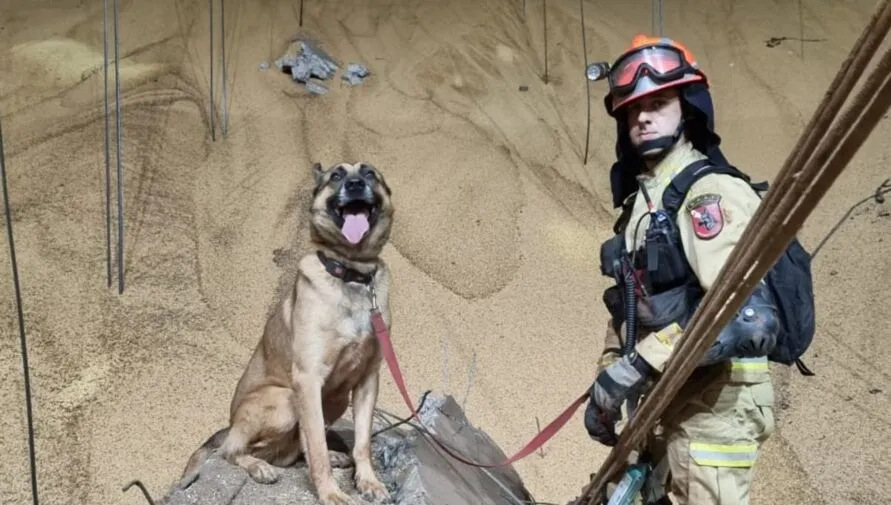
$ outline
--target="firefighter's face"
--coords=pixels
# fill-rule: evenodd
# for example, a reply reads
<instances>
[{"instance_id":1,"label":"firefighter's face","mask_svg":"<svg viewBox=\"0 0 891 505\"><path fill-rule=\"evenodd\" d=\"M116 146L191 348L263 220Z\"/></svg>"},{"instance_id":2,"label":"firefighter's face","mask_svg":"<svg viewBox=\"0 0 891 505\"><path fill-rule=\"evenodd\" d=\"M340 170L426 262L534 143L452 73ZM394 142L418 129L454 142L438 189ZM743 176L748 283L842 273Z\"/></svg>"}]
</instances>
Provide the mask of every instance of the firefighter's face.
<instances>
[{"instance_id":1,"label":"firefighter's face","mask_svg":"<svg viewBox=\"0 0 891 505\"><path fill-rule=\"evenodd\" d=\"M629 128L629 134L632 144L636 147L646 141L673 135L682 118L682 110L677 89L670 88L642 97L627 105L626 111Z\"/></svg>"}]
</instances>

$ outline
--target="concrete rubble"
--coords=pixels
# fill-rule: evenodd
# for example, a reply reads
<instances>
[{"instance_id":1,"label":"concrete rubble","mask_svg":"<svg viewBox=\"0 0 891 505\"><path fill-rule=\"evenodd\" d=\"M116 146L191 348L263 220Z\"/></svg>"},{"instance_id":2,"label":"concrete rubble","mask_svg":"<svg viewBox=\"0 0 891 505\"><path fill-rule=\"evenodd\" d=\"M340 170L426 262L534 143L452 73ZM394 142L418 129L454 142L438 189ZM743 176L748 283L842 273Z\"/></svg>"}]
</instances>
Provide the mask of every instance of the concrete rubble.
<instances>
[{"instance_id":1,"label":"concrete rubble","mask_svg":"<svg viewBox=\"0 0 891 505\"><path fill-rule=\"evenodd\" d=\"M418 430L403 423L373 437L372 447L375 469L390 493L389 505L526 505L534 501L518 474L511 465L486 469L470 466L454 459ZM301 458L295 466L284 470L276 484L257 484L245 472L213 455L202 469L198 480L184 490L173 488L157 505L318 505L305 461ZM498 463L506 459L506 455L486 433L472 426L455 400L450 396L439 397L431 394L426 399L419 413L425 427L444 443L467 459L484 464ZM352 447L353 431L350 416L345 416L329 429L329 450L347 451ZM352 479L354 468L334 468L334 474L341 488L354 499L357 505L370 505L374 502L363 499L356 490ZM393 425L376 419L373 431Z\"/></svg>"},{"instance_id":2,"label":"concrete rubble","mask_svg":"<svg viewBox=\"0 0 891 505\"><path fill-rule=\"evenodd\" d=\"M364 65L358 64L349 64L342 78L343 80L347 82L352 86L362 83L362 81L369 73L368 69Z\"/></svg>"},{"instance_id":3,"label":"concrete rubble","mask_svg":"<svg viewBox=\"0 0 891 505\"><path fill-rule=\"evenodd\" d=\"M328 88L319 81L328 81L340 69L340 65L314 42L306 39L298 39L293 41L285 53L274 62L275 66L284 73L288 73L294 81L303 83L307 90L315 94L327 94ZM351 86L360 85L370 72L364 65L356 63L349 63L341 78ZM261 70L265 70L268 66L261 65Z\"/></svg>"}]
</instances>

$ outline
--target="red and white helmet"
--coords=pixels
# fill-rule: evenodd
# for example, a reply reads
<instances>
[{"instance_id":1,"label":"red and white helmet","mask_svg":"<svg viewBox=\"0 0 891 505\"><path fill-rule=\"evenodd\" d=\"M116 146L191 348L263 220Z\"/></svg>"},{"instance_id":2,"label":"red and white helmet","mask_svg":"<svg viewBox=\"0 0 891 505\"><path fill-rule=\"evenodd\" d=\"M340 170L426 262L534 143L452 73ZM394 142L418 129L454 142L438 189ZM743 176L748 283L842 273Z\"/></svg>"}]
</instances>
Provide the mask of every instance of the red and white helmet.
<instances>
[{"instance_id":1,"label":"red and white helmet","mask_svg":"<svg viewBox=\"0 0 891 505\"><path fill-rule=\"evenodd\" d=\"M605 100L608 112L612 115L621 107L629 102L657 91L700 81L707 87L708 83L706 75L700 70L693 54L685 45L663 37L650 37L640 34L634 37L630 48L620 56L611 67L608 76L609 93Z\"/></svg>"}]
</instances>

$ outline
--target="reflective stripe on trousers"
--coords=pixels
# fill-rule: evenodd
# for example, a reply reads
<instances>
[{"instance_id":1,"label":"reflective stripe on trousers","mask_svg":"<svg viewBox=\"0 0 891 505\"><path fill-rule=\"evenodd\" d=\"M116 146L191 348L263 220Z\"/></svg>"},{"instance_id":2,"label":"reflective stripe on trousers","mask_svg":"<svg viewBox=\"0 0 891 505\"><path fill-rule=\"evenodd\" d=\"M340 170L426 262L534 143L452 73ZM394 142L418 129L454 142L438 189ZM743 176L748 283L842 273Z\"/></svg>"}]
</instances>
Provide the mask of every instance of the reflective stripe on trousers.
<instances>
[{"instance_id":1,"label":"reflective stripe on trousers","mask_svg":"<svg viewBox=\"0 0 891 505\"><path fill-rule=\"evenodd\" d=\"M769 377L769 366L767 357L758 357L756 358L733 358L731 361L731 368L730 379L736 381L755 383L766 381Z\"/></svg>"},{"instance_id":2,"label":"reflective stripe on trousers","mask_svg":"<svg viewBox=\"0 0 891 505\"><path fill-rule=\"evenodd\" d=\"M696 464L700 466L726 467L745 468L753 466L757 458L758 452L758 445L753 443L720 444L710 443L690 442L689 448L691 457Z\"/></svg>"}]
</instances>

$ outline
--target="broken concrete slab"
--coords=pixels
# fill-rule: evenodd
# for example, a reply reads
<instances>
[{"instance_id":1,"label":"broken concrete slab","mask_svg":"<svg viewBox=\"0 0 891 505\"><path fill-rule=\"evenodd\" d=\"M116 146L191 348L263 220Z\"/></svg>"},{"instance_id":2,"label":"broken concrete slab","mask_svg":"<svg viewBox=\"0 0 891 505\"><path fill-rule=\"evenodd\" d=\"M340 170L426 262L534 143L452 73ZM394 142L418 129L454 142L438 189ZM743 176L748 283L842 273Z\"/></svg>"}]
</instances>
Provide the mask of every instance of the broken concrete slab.
<instances>
[{"instance_id":1,"label":"broken concrete slab","mask_svg":"<svg viewBox=\"0 0 891 505\"><path fill-rule=\"evenodd\" d=\"M292 39L288 48L282 56L275 60L274 64L281 72L291 74L292 80L304 84L307 90L314 94L320 95L328 92L328 88L317 80L329 80L340 68L340 64L330 56L314 42L305 38ZM352 86L362 83L364 78L370 74L369 70L364 65L356 63L350 63L341 78ZM261 66L261 71L266 69Z\"/></svg>"},{"instance_id":2,"label":"broken concrete slab","mask_svg":"<svg viewBox=\"0 0 891 505\"><path fill-rule=\"evenodd\" d=\"M527 504L533 501L521 478L511 465L487 469L468 465L454 459L418 430L401 424L380 433L372 439L372 450L375 468L381 481L387 486L392 498L385 503L396 505L474 505L501 504L516 505ZM273 484L257 484L242 470L213 455L203 466L200 478L184 491L174 488L157 504L162 505L319 505L304 462L301 458L295 466L281 470L279 481ZM484 464L497 463L506 460L506 455L485 432L473 427L453 397L429 395L418 413L425 427L441 441L467 459ZM353 446L352 422L346 417L336 422L329 430L334 440L329 447L333 450L347 450ZM359 505L373 505L359 495L352 480L353 468L339 469L332 470L339 485ZM392 425L376 421L375 431ZM337 447L335 440L342 439L342 446Z\"/></svg>"},{"instance_id":3,"label":"broken concrete slab","mask_svg":"<svg viewBox=\"0 0 891 505\"><path fill-rule=\"evenodd\" d=\"M310 40L300 39L291 44L286 53L275 61L275 65L283 72L290 73L293 80L305 83L312 78L327 80L339 69L337 62Z\"/></svg>"},{"instance_id":4,"label":"broken concrete slab","mask_svg":"<svg viewBox=\"0 0 891 505\"><path fill-rule=\"evenodd\" d=\"M307 81L304 86L310 92L317 95L321 95L328 92L328 88L324 85L320 83L313 81Z\"/></svg>"}]
</instances>

